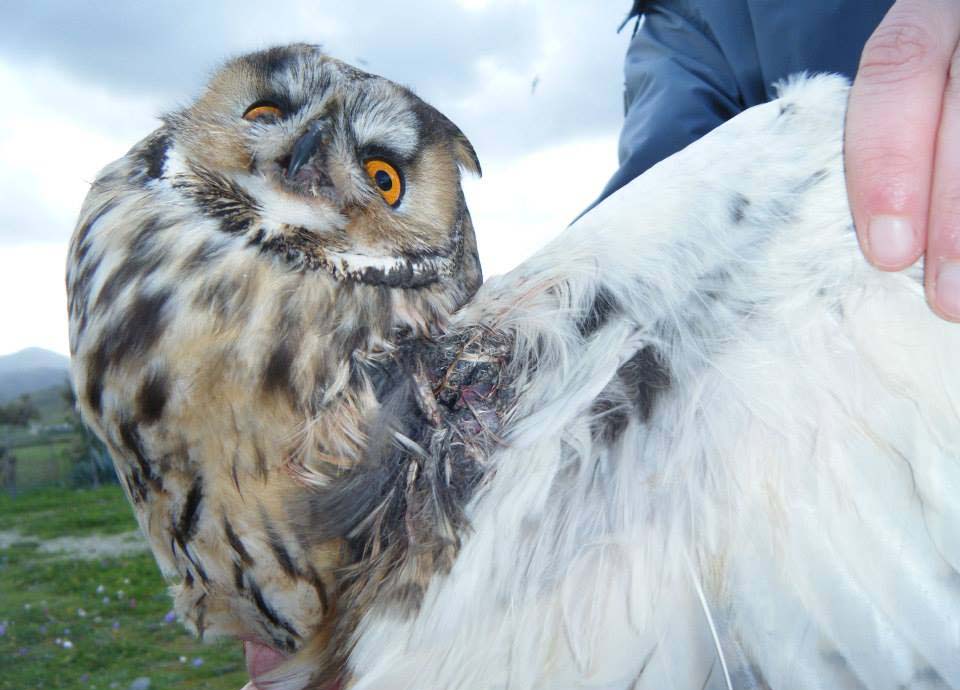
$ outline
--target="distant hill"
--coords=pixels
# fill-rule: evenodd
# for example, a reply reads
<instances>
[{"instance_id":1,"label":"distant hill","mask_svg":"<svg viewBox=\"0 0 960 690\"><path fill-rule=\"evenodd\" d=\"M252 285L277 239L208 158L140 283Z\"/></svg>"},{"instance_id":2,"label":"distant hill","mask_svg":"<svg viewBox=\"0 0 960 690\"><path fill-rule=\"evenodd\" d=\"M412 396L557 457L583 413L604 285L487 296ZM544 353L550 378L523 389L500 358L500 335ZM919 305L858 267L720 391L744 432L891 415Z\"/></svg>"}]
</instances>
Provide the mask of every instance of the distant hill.
<instances>
[{"instance_id":1,"label":"distant hill","mask_svg":"<svg viewBox=\"0 0 960 690\"><path fill-rule=\"evenodd\" d=\"M36 348L29 348L9 355L0 356L0 404L13 400L23 394L30 394L65 385L68 378L69 359L52 351Z\"/></svg>"},{"instance_id":2,"label":"distant hill","mask_svg":"<svg viewBox=\"0 0 960 690\"><path fill-rule=\"evenodd\" d=\"M15 371L24 371L39 368L52 368L66 371L69 366L69 358L52 351L37 347L32 347L7 355L0 356L0 375Z\"/></svg>"}]
</instances>

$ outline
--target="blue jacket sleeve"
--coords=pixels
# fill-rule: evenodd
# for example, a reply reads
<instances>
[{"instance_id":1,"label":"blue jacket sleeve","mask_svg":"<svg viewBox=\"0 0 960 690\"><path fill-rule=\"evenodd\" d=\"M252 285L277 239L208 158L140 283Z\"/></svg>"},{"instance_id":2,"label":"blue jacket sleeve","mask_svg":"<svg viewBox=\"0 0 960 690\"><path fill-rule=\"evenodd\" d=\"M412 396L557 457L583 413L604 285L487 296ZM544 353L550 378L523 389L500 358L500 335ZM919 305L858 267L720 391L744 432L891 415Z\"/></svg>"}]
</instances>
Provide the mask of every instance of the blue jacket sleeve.
<instances>
[{"instance_id":1,"label":"blue jacket sleeve","mask_svg":"<svg viewBox=\"0 0 960 690\"><path fill-rule=\"evenodd\" d=\"M638 28L629 47L625 64L625 120L619 142L619 167L594 205L657 162L679 150L744 109L732 71L706 24L699 19L695 12L681 2L647 2Z\"/></svg>"}]
</instances>

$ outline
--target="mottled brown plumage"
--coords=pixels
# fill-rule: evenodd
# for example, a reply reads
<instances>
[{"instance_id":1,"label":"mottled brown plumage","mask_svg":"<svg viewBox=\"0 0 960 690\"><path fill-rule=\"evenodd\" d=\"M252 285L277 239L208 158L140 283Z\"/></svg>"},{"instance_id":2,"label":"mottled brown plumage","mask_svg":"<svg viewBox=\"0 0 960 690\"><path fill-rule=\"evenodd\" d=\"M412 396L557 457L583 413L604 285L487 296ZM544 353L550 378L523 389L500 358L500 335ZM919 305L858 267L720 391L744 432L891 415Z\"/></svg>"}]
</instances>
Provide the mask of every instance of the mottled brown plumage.
<instances>
[{"instance_id":1,"label":"mottled brown plumage","mask_svg":"<svg viewBox=\"0 0 960 690\"><path fill-rule=\"evenodd\" d=\"M481 475L479 447L496 436L497 397L483 393L469 403L452 383L505 351L497 339L432 340L449 315L472 295L482 281L473 232L459 183L459 168L480 172L476 157L461 131L407 90L327 57L314 47L301 45L256 53L227 63L194 105L165 117L163 126L98 175L85 203L71 247L68 276L74 380L84 418L107 443L136 514L174 591L177 611L196 631L250 637L289 653L313 643L326 658L324 681L337 677L355 622L375 600L401 608L415 605L427 580L437 569L449 567L461 527L460 507ZM364 167L369 159L386 160L398 170L404 185L401 203L391 206ZM250 105L272 103L282 115L250 122L244 115ZM442 466L409 462L413 447L442 462ZM493 391L488 371L476 383ZM456 490L437 493L437 482Z\"/></svg>"}]
</instances>

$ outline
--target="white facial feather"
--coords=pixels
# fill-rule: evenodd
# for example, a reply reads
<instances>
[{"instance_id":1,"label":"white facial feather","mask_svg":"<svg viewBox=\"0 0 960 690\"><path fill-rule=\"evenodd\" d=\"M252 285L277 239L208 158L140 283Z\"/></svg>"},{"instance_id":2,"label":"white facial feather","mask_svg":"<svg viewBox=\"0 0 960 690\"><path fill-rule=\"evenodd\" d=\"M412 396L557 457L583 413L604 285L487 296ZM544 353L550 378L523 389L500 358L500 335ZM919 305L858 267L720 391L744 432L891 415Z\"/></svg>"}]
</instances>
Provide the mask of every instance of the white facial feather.
<instances>
[{"instance_id":1,"label":"white facial feather","mask_svg":"<svg viewBox=\"0 0 960 690\"><path fill-rule=\"evenodd\" d=\"M259 176L250 175L242 178L239 182L252 197L257 199L261 209L262 226L267 232L269 237L283 232L286 226L301 227L316 233L320 238L332 236L343 230L347 219L328 203L318 199L302 199L276 189L273 184Z\"/></svg>"},{"instance_id":2,"label":"white facial feather","mask_svg":"<svg viewBox=\"0 0 960 690\"><path fill-rule=\"evenodd\" d=\"M358 142L361 147L375 145L394 150L403 156L412 156L419 146L416 122L408 104L394 93L384 89L381 94L382 100L376 101L372 95L367 97L364 102L365 107L351 120L350 125Z\"/></svg>"}]
</instances>

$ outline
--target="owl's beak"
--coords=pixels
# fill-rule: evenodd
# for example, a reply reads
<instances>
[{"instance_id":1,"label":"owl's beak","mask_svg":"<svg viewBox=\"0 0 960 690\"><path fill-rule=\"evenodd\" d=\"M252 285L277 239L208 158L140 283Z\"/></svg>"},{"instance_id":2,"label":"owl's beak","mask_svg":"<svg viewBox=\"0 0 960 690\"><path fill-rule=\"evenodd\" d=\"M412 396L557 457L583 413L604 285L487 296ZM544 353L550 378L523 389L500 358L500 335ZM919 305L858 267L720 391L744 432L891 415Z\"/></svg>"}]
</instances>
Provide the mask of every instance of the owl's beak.
<instances>
[{"instance_id":1,"label":"owl's beak","mask_svg":"<svg viewBox=\"0 0 960 690\"><path fill-rule=\"evenodd\" d=\"M294 144L286 172L286 178L293 178L302 167L311 159L325 139L325 129L323 120L318 120L310 124L305 133Z\"/></svg>"}]
</instances>

